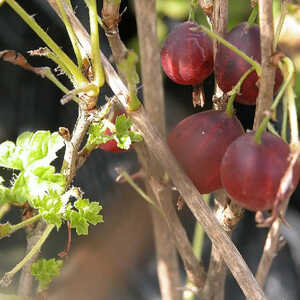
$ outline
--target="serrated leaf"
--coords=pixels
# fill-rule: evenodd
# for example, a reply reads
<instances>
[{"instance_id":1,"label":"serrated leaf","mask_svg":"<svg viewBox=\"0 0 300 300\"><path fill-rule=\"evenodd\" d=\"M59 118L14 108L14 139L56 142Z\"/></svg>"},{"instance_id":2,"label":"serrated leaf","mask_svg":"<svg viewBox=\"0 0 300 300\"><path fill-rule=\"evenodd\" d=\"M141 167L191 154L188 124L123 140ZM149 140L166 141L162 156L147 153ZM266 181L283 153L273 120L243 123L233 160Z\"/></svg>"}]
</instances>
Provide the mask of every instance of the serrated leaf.
<instances>
[{"instance_id":1,"label":"serrated leaf","mask_svg":"<svg viewBox=\"0 0 300 300\"><path fill-rule=\"evenodd\" d=\"M90 125L88 133L89 133L88 144L93 145L99 145L107 142L111 140L113 140L113 136L109 136L105 134L106 127L105 127L103 122L95 122Z\"/></svg>"},{"instance_id":2,"label":"serrated leaf","mask_svg":"<svg viewBox=\"0 0 300 300\"><path fill-rule=\"evenodd\" d=\"M58 260L52 259L47 260L45 259L41 259L31 265L31 273L38 281L39 279L39 291L43 291L43 290L47 289L50 284L55 277L59 276L60 272L63 262L62 260Z\"/></svg>"},{"instance_id":3,"label":"serrated leaf","mask_svg":"<svg viewBox=\"0 0 300 300\"><path fill-rule=\"evenodd\" d=\"M65 216L66 216L67 220L71 221L70 222L70 227L76 229L76 233L79 235L87 235L88 233L88 229L89 225L87 221L79 212L72 210L70 211L68 211Z\"/></svg>"},{"instance_id":4,"label":"serrated leaf","mask_svg":"<svg viewBox=\"0 0 300 300\"><path fill-rule=\"evenodd\" d=\"M17 138L16 145L10 141L3 142L0 146L0 166L20 170L28 169L28 167L46 166L50 164L57 157L56 152L64 146L64 142L62 138L56 133L51 134L50 131L38 131L34 133L30 132L24 132Z\"/></svg>"},{"instance_id":5,"label":"serrated leaf","mask_svg":"<svg viewBox=\"0 0 300 300\"><path fill-rule=\"evenodd\" d=\"M74 207L79 211L74 210L69 207L65 214L65 218L70 221L70 224L71 228L75 228L78 235L87 235L88 231L89 223L95 225L101 222L103 222L103 217L98 213L101 211L102 207L96 202L92 202L90 203L88 199L79 199L74 203Z\"/></svg>"},{"instance_id":6,"label":"serrated leaf","mask_svg":"<svg viewBox=\"0 0 300 300\"><path fill-rule=\"evenodd\" d=\"M64 205L60 195L53 191L49 191L51 192L49 194L45 194L42 198L36 198L32 200L32 206L36 209L38 209L39 213L45 221L49 224L54 224L58 230L62 224L62 213L63 205Z\"/></svg>"},{"instance_id":7,"label":"serrated leaf","mask_svg":"<svg viewBox=\"0 0 300 300\"><path fill-rule=\"evenodd\" d=\"M53 191L59 194L63 193L65 189L65 177L59 173L55 173L55 168L52 166L38 167L34 169L29 169L26 172L22 171L17 178L14 183L11 190L11 197L17 202L21 204L28 202L32 205L32 201L38 198L43 198L49 191Z\"/></svg>"},{"instance_id":8,"label":"serrated leaf","mask_svg":"<svg viewBox=\"0 0 300 300\"><path fill-rule=\"evenodd\" d=\"M6 203L10 203L14 201L15 200L12 194L10 189L7 187L3 185L3 183L4 179L0 176L0 205Z\"/></svg>"},{"instance_id":9,"label":"serrated leaf","mask_svg":"<svg viewBox=\"0 0 300 300\"><path fill-rule=\"evenodd\" d=\"M25 132L18 136L18 137L16 141L16 146L22 148L26 149L29 148L30 148L31 143L31 139L33 135L33 132Z\"/></svg>"},{"instance_id":10,"label":"serrated leaf","mask_svg":"<svg viewBox=\"0 0 300 300\"><path fill-rule=\"evenodd\" d=\"M103 222L103 217L98 213L102 210L102 206L100 206L98 202L92 202L90 203L88 199L78 199L74 204L74 206L78 209L79 213L85 217L89 223L95 225L101 222Z\"/></svg>"},{"instance_id":11,"label":"serrated leaf","mask_svg":"<svg viewBox=\"0 0 300 300\"><path fill-rule=\"evenodd\" d=\"M115 139L119 148L123 149L128 150L133 142L138 142L142 140L142 136L137 132L131 130L132 123L130 119L123 114L117 117L115 123L116 131L116 135Z\"/></svg>"},{"instance_id":12,"label":"serrated leaf","mask_svg":"<svg viewBox=\"0 0 300 300\"><path fill-rule=\"evenodd\" d=\"M14 143L10 141L6 141L0 144L0 166L13 169L21 170L23 169L23 165L22 161L18 155L16 151L16 147Z\"/></svg>"},{"instance_id":13,"label":"serrated leaf","mask_svg":"<svg viewBox=\"0 0 300 300\"><path fill-rule=\"evenodd\" d=\"M15 201L16 202L22 204L27 203L25 202L30 201L31 197L30 189L24 176L24 172L21 172L15 181L11 189L11 194Z\"/></svg>"}]
</instances>

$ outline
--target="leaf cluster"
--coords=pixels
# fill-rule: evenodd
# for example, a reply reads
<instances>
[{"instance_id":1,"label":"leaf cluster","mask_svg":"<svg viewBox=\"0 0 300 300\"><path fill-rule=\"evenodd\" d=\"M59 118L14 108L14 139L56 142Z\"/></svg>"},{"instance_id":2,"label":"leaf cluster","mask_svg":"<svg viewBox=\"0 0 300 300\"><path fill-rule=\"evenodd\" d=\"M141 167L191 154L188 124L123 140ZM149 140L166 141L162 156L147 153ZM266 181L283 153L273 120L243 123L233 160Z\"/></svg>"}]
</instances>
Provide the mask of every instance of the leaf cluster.
<instances>
[{"instance_id":1,"label":"leaf cluster","mask_svg":"<svg viewBox=\"0 0 300 300\"><path fill-rule=\"evenodd\" d=\"M0 176L0 204L10 203L20 205L27 203L33 208L37 210L39 215L49 224L53 224L59 229L63 221L70 221L71 228L75 228L78 235L88 234L88 230L89 224L96 224L103 221L103 216L98 214L102 208L97 202L91 202L87 199L82 199L82 194L79 189L74 187L66 192L66 181L64 175L55 171L55 167L50 164L57 158L56 154L64 145L64 141L57 132L51 134L50 131L39 131L35 132L25 132L18 137L16 143L10 141L6 141L0 145L0 166L13 170L14 174L11 180L11 187L4 186L4 179ZM13 225L6 223L0 225L0 237L4 237L10 234L17 225ZM77 199L74 203L70 200Z\"/></svg>"},{"instance_id":2,"label":"leaf cluster","mask_svg":"<svg viewBox=\"0 0 300 300\"><path fill-rule=\"evenodd\" d=\"M89 129L89 136L87 144L91 147L100 145L112 140L115 140L119 148L127 150L129 149L132 143L142 141L142 135L133 129L131 120L124 114L120 114L122 115L117 116L114 124L107 119L100 120L99 122L93 122Z\"/></svg>"}]
</instances>

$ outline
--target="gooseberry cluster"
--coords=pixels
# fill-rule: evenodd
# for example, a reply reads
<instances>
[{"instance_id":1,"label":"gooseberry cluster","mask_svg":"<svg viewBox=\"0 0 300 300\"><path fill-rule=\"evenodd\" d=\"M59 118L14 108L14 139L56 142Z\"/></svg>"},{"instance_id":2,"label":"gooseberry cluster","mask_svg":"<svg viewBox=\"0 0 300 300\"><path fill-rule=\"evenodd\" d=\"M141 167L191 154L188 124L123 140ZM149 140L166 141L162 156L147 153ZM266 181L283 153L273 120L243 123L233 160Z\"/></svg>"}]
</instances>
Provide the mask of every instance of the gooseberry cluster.
<instances>
[{"instance_id":1,"label":"gooseberry cluster","mask_svg":"<svg viewBox=\"0 0 300 300\"><path fill-rule=\"evenodd\" d=\"M194 114L181 121L171 132L168 137L168 144L172 152L201 194L210 193L219 189L224 188L231 199L246 209L254 211L263 210L271 210L274 206L281 181L289 166L290 146L279 137L265 131L259 134L252 132L245 133L241 124L234 114L232 108L225 111L218 111L210 110ZM161 50L161 60L162 66L167 76L177 83L187 85L193 85L201 83L214 70L216 80L220 88L226 93L232 90L239 83L241 78L250 68L250 64L237 54L223 45L219 45L214 62L212 44L209 37L203 32L192 30L196 25L190 22L185 22L174 29L167 38ZM224 38L259 63L261 62L260 47L260 32L258 26L242 23L226 34ZM259 78L254 70L241 83L240 88L235 100L243 104L254 105L258 94ZM290 195L297 185L300 175L300 167L298 163L293 166L292 178L289 183L290 187L286 188L286 197ZM280 70L277 68L274 89L274 93L278 90L283 80ZM233 100L228 106L233 104Z\"/></svg>"}]
</instances>

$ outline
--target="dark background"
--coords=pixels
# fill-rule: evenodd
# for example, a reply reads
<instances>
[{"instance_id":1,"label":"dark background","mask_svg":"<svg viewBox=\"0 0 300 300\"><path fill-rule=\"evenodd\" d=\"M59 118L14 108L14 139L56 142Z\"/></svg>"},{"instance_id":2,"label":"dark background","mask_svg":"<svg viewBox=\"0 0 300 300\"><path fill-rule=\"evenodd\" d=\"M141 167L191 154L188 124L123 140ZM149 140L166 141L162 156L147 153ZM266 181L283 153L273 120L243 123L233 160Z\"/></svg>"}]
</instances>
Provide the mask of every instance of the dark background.
<instances>
[{"instance_id":1,"label":"dark background","mask_svg":"<svg viewBox=\"0 0 300 300\"><path fill-rule=\"evenodd\" d=\"M63 273L50 288L49 295L50 300L75 299L100 300L135 299L160 299L158 285L156 277L155 260L151 222L147 204L127 185L115 183L115 167L121 166L131 173L139 169L134 151L120 154L112 154L97 150L91 156L85 165L79 171L73 184L79 186L92 201L98 201L102 204L105 223L92 228L88 237L73 237L71 252L65 263ZM0 61L0 143L8 139L13 140L21 133L27 130L46 130L57 131L61 125L72 129L76 119L77 109L74 103L61 106L59 100L63 95L53 84L29 72L4 62ZM300 299L299 281L300 277L300 257L298 249L300 245L299 188L292 198L286 218L291 228L283 227L282 233L287 243L274 261L265 289L269 299ZM29 50L40 48L44 44L31 30L6 4L0 8L0 50L13 49L25 54ZM254 273L263 248L267 230L256 228L253 214L247 212L233 234L234 241ZM62 24L45 1L33 1L19 0L19 4L26 9L69 55L73 57L71 46ZM168 129L172 128L177 122L193 112L191 101L191 88L179 86L165 78L166 114ZM0 276L10 269L24 256L25 244L25 235L21 230L11 237L0 241ZM120 25L120 33L123 40L132 47L136 46L136 27L132 3L123 0L122 8L128 7ZM59 233L53 231L41 254L46 257L56 257L58 253L64 249L67 241L66 229L62 228ZM230 27L239 22L247 19L249 12L248 1L242 7L231 1ZM254 114L254 107L236 105L237 115L246 128L251 128ZM226 291L227 299L243 299L242 294L231 275L227 279ZM194 218L186 208L179 214L191 238L193 233ZM83 1L72 1L80 19L87 25L87 12ZM207 96L206 108L210 107L214 79L212 75L205 81L205 89ZM49 60L27 56L28 61L35 66L53 65ZM19 209L15 208L3 218L13 223L19 221ZM168 29L174 26L178 21L159 13ZM206 239L203 256L204 264L208 263L210 244ZM104 104L104 94L111 95L110 89L106 88L101 91L99 104ZM107 55L111 54L104 37L100 46ZM14 292L16 288L15 284L2 292ZM60 78L70 88L69 83L64 78ZM174 200L178 196L174 192ZM1 176L5 175L1 169Z\"/></svg>"}]
</instances>

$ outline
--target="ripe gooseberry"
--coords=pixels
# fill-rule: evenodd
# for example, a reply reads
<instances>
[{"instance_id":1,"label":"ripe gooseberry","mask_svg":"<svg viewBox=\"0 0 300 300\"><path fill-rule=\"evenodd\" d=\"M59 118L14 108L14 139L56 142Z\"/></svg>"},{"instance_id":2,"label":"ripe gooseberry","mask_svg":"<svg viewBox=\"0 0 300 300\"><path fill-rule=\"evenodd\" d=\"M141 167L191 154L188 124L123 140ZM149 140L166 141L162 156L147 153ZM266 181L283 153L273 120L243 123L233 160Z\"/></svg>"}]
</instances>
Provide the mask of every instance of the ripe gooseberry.
<instances>
[{"instance_id":1,"label":"ripe gooseberry","mask_svg":"<svg viewBox=\"0 0 300 300\"><path fill-rule=\"evenodd\" d=\"M117 146L117 142L114 140L110 140L110 141L101 144L96 148L99 148L107 152L118 153L125 152L129 150L122 149ZM108 117L113 124L115 123L117 116L119 116L123 114L125 114L125 110L119 105L115 105L114 108L114 109L108 116ZM111 130L109 128L105 128L107 129L103 133L107 136L111 136L112 134Z\"/></svg>"},{"instance_id":2,"label":"ripe gooseberry","mask_svg":"<svg viewBox=\"0 0 300 300\"><path fill-rule=\"evenodd\" d=\"M198 25L192 22L188 21L181 24L171 31L165 41L161 50L161 63L164 71L169 78L178 84L187 85L195 85L199 84L211 74L213 70L213 43L206 33L195 30L190 30L193 28L197 28Z\"/></svg>"},{"instance_id":3,"label":"ripe gooseberry","mask_svg":"<svg viewBox=\"0 0 300 300\"><path fill-rule=\"evenodd\" d=\"M172 152L200 193L209 193L222 187L219 170L222 158L228 146L238 137L244 133L243 127L236 117L227 115L224 111L218 111L210 110L191 115L180 122L177 125L171 132L168 137L168 144Z\"/></svg>"},{"instance_id":4,"label":"ripe gooseberry","mask_svg":"<svg viewBox=\"0 0 300 300\"><path fill-rule=\"evenodd\" d=\"M253 132L249 132L236 139L228 148L223 158L220 171L222 183L224 188L233 201L235 201L241 206L251 211L266 210L272 209L275 203L276 195L280 185L281 180L287 170L289 164L288 159L290 152L289 145L280 138L268 132L263 133L261 139L261 143L257 143ZM300 167L298 162L293 168L292 189L294 190L298 182L300 174ZM289 188L288 192L292 192Z\"/></svg>"},{"instance_id":5,"label":"ripe gooseberry","mask_svg":"<svg viewBox=\"0 0 300 300\"><path fill-rule=\"evenodd\" d=\"M243 74L252 66L240 56L222 44L219 44L215 59L215 64L214 69L217 83L224 93L229 92L237 83ZM242 23L235 27L229 32L223 38L255 60L260 63L261 61L260 32L259 26L255 25L250 25L247 23ZM244 81L238 94L235 99L238 102L244 104L252 105L256 104L256 99L258 95L258 77L255 71L252 71ZM280 69L277 68L274 88L274 92L276 92L280 86L283 80Z\"/></svg>"}]
</instances>

